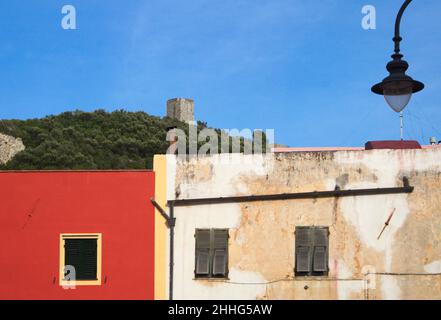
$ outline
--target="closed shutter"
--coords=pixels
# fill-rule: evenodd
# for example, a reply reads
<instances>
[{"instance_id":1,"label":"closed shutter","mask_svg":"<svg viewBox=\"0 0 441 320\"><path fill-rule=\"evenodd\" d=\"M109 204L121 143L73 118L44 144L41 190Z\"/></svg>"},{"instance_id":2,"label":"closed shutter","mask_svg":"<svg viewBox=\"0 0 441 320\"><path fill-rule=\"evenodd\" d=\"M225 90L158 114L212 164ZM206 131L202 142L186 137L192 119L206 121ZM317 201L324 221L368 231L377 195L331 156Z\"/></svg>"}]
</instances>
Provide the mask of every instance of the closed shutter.
<instances>
[{"instance_id":1,"label":"closed shutter","mask_svg":"<svg viewBox=\"0 0 441 320\"><path fill-rule=\"evenodd\" d=\"M214 238L213 243L214 249L227 249L228 245L228 230L213 230L214 234L213 236Z\"/></svg>"},{"instance_id":2,"label":"closed shutter","mask_svg":"<svg viewBox=\"0 0 441 320\"><path fill-rule=\"evenodd\" d=\"M297 249L296 262L296 271L299 272L310 272L310 248L308 247L298 247Z\"/></svg>"},{"instance_id":3,"label":"closed shutter","mask_svg":"<svg viewBox=\"0 0 441 320\"><path fill-rule=\"evenodd\" d=\"M314 228L313 227L314 239L314 245L317 246L322 246L327 247L328 245L328 228L318 227Z\"/></svg>"},{"instance_id":4,"label":"closed shutter","mask_svg":"<svg viewBox=\"0 0 441 320\"><path fill-rule=\"evenodd\" d=\"M328 250L328 228L314 228L314 245L313 268L313 272L327 272L328 270L327 254Z\"/></svg>"},{"instance_id":5,"label":"closed shutter","mask_svg":"<svg viewBox=\"0 0 441 320\"><path fill-rule=\"evenodd\" d=\"M72 240L65 240L64 249L65 247L65 266L73 266L75 269L74 275L75 275L75 279L71 278L74 276L69 270L66 274L65 272L65 277L68 275L70 280L76 280L77 278L76 274L79 268L80 262L81 264L80 251L80 244L78 241Z\"/></svg>"},{"instance_id":6,"label":"closed shutter","mask_svg":"<svg viewBox=\"0 0 441 320\"><path fill-rule=\"evenodd\" d=\"M65 265L69 265L74 267L75 269L76 280L97 280L97 239L65 239Z\"/></svg>"},{"instance_id":7,"label":"closed shutter","mask_svg":"<svg viewBox=\"0 0 441 320\"><path fill-rule=\"evenodd\" d=\"M213 275L216 276L225 276L227 271L227 255L226 250L215 250L214 256L213 269Z\"/></svg>"},{"instance_id":8,"label":"closed shutter","mask_svg":"<svg viewBox=\"0 0 441 320\"><path fill-rule=\"evenodd\" d=\"M197 275L208 275L209 273L209 251L207 250L208 251L199 250L198 254L197 252L196 272Z\"/></svg>"},{"instance_id":9,"label":"closed shutter","mask_svg":"<svg viewBox=\"0 0 441 320\"><path fill-rule=\"evenodd\" d=\"M228 261L227 257L228 243L228 230L213 230L214 234L213 235L213 248L214 252L213 259L213 276L226 276L227 272L227 265Z\"/></svg>"},{"instance_id":10,"label":"closed shutter","mask_svg":"<svg viewBox=\"0 0 441 320\"><path fill-rule=\"evenodd\" d=\"M81 240L83 261L82 262L82 274L80 274L84 279L93 280L97 280L97 239L85 239ZM77 276L78 278L78 273Z\"/></svg>"},{"instance_id":11,"label":"closed shutter","mask_svg":"<svg viewBox=\"0 0 441 320\"><path fill-rule=\"evenodd\" d=\"M301 273L309 273L311 270L311 256L312 238L311 229L306 227L297 227L296 230L296 272Z\"/></svg>"},{"instance_id":12,"label":"closed shutter","mask_svg":"<svg viewBox=\"0 0 441 320\"><path fill-rule=\"evenodd\" d=\"M313 266L314 272L324 272L328 271L328 246L329 242L328 235L328 228L314 228L314 261Z\"/></svg>"},{"instance_id":13,"label":"closed shutter","mask_svg":"<svg viewBox=\"0 0 441 320\"><path fill-rule=\"evenodd\" d=\"M313 268L314 272L323 272L327 271L326 260L326 248L324 247L317 247L317 245L314 249L314 253Z\"/></svg>"},{"instance_id":14,"label":"closed shutter","mask_svg":"<svg viewBox=\"0 0 441 320\"><path fill-rule=\"evenodd\" d=\"M196 267L195 274L201 276L209 276L210 260L210 230L197 230L196 235Z\"/></svg>"}]
</instances>

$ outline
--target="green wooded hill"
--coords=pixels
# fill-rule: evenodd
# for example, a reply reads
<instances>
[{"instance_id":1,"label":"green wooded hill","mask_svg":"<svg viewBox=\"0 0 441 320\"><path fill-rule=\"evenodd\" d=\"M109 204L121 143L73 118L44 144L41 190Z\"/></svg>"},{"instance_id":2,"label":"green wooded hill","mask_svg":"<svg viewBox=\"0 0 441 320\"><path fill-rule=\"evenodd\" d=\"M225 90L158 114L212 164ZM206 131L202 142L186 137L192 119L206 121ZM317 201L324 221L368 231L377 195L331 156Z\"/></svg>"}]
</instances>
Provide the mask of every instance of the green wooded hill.
<instances>
[{"instance_id":1,"label":"green wooded hill","mask_svg":"<svg viewBox=\"0 0 441 320\"><path fill-rule=\"evenodd\" d=\"M0 132L12 136L21 138L26 148L5 165L0 165L0 170L54 170L107 169L153 169L153 154L165 154L169 145L166 139L167 129L171 127L177 127L188 133L188 125L175 119L152 116L144 112L130 112L122 110L107 112L103 110L97 110L93 112L74 111L45 117L40 119L18 120L0 120ZM198 131L206 127L206 123L198 122ZM219 134L221 130L216 130Z\"/></svg>"}]
</instances>

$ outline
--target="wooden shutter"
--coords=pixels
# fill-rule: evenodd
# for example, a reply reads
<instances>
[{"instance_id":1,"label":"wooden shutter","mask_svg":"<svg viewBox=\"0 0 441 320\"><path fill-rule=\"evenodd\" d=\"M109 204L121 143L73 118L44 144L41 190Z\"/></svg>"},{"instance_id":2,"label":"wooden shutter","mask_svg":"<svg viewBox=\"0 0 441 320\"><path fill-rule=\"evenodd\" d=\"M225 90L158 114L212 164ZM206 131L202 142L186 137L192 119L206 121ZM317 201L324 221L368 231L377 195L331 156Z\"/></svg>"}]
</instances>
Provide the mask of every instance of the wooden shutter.
<instances>
[{"instance_id":1,"label":"wooden shutter","mask_svg":"<svg viewBox=\"0 0 441 320\"><path fill-rule=\"evenodd\" d=\"M70 280L74 280L78 279L76 274L78 269L79 269L80 260L80 244L78 241L70 240L65 240L64 249L65 247L65 265L68 266L73 266L75 269L75 279L71 278ZM65 273L65 277L69 274Z\"/></svg>"},{"instance_id":2,"label":"wooden shutter","mask_svg":"<svg viewBox=\"0 0 441 320\"><path fill-rule=\"evenodd\" d=\"M196 274L199 275L209 276L209 251L207 250L208 251L199 250L197 254L196 270Z\"/></svg>"},{"instance_id":3,"label":"wooden shutter","mask_svg":"<svg viewBox=\"0 0 441 320\"><path fill-rule=\"evenodd\" d=\"M210 260L210 230L196 230L196 267L195 274L201 276L209 276Z\"/></svg>"},{"instance_id":4,"label":"wooden shutter","mask_svg":"<svg viewBox=\"0 0 441 320\"><path fill-rule=\"evenodd\" d=\"M310 272L310 260L311 262L310 253L310 248L308 247L297 247L296 262L296 271L299 272Z\"/></svg>"},{"instance_id":5,"label":"wooden shutter","mask_svg":"<svg viewBox=\"0 0 441 320\"><path fill-rule=\"evenodd\" d=\"M228 254L227 256L228 248L228 230L213 230L213 252L214 250L213 259L213 276L226 276L227 274Z\"/></svg>"},{"instance_id":6,"label":"wooden shutter","mask_svg":"<svg viewBox=\"0 0 441 320\"><path fill-rule=\"evenodd\" d=\"M328 272L328 264L327 260L328 250L328 228L314 228L314 245L313 268L313 272Z\"/></svg>"},{"instance_id":7,"label":"wooden shutter","mask_svg":"<svg viewBox=\"0 0 441 320\"><path fill-rule=\"evenodd\" d=\"M227 254L226 250L215 250L214 256L213 267L213 275L216 276L226 276L227 270Z\"/></svg>"},{"instance_id":8,"label":"wooden shutter","mask_svg":"<svg viewBox=\"0 0 441 320\"><path fill-rule=\"evenodd\" d=\"M213 238L214 236L213 243L213 248L216 249L227 249L228 245L228 230L213 230L214 233Z\"/></svg>"},{"instance_id":9,"label":"wooden shutter","mask_svg":"<svg viewBox=\"0 0 441 320\"><path fill-rule=\"evenodd\" d=\"M315 227L317 228L313 228L314 236L314 245L317 246L322 246L327 247L328 245L328 228L320 227Z\"/></svg>"},{"instance_id":10,"label":"wooden shutter","mask_svg":"<svg viewBox=\"0 0 441 320\"><path fill-rule=\"evenodd\" d=\"M97 280L97 239L65 239L65 265L72 265L75 269L76 280Z\"/></svg>"},{"instance_id":11,"label":"wooden shutter","mask_svg":"<svg viewBox=\"0 0 441 320\"><path fill-rule=\"evenodd\" d=\"M313 268L314 272L325 272L327 271L326 260L326 248L324 247L317 247L317 245L314 249L314 253Z\"/></svg>"},{"instance_id":12,"label":"wooden shutter","mask_svg":"<svg viewBox=\"0 0 441 320\"><path fill-rule=\"evenodd\" d=\"M311 258L312 240L312 236L311 229L306 227L297 227L296 230L296 272L303 273L309 273L311 270Z\"/></svg>"}]
</instances>

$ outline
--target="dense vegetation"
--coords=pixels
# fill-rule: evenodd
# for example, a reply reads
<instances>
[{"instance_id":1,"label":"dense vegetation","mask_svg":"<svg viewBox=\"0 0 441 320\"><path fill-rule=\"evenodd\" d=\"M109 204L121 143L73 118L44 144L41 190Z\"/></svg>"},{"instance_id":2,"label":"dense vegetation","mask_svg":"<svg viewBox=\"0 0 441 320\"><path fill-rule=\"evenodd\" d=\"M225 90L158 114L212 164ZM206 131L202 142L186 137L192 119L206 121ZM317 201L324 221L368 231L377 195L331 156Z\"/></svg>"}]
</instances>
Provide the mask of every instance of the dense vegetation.
<instances>
[{"instance_id":1,"label":"dense vegetation","mask_svg":"<svg viewBox=\"0 0 441 320\"><path fill-rule=\"evenodd\" d=\"M41 119L19 120L0 120L0 132L9 135L22 138L26 148L5 165L0 166L0 170L16 170L87 169L151 169L153 165L153 154L166 154L169 144L166 140L167 128L176 127L188 132L188 126L184 123L167 117L163 118L151 116L143 112L129 112L121 110L108 113L101 109L94 112L85 112L79 111L67 112L54 116L48 116ZM198 122L198 131L206 127L206 123Z\"/></svg>"}]
</instances>

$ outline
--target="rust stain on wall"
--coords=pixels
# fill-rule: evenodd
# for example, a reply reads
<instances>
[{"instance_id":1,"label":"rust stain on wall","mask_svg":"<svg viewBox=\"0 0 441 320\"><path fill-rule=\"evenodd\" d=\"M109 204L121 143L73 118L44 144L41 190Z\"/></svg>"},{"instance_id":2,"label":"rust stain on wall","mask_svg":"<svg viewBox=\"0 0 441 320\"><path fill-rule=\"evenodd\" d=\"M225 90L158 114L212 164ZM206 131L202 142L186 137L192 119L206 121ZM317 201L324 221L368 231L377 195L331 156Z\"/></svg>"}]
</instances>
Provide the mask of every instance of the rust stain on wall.
<instances>
[{"instance_id":1,"label":"rust stain on wall","mask_svg":"<svg viewBox=\"0 0 441 320\"><path fill-rule=\"evenodd\" d=\"M330 264L333 265L336 259L344 261L355 279L363 279L362 267L367 264L379 265L384 263L384 258L373 250L362 245L355 230L344 218L339 209L338 198L310 200L312 199L249 203L241 205L242 216L240 225L234 234L234 240L241 239L230 251L232 265L242 270L258 272L269 282L278 281L267 286L266 294L260 299L338 299L338 282L331 279L339 279L338 270L331 268L328 281L310 279L294 278L295 240L294 232L296 226L327 226L331 228L330 241ZM246 184L251 194L270 194L290 192L302 192L318 190L328 190L325 180L335 176L335 184L342 188L349 183L377 179L367 168L360 166L345 168L334 163L332 153L316 154L306 153L290 155L277 155L278 164L274 166L274 170L264 177L246 176L236 178ZM362 299L366 293L362 290L348 294L348 298ZM309 289L305 290L306 285Z\"/></svg>"},{"instance_id":2,"label":"rust stain on wall","mask_svg":"<svg viewBox=\"0 0 441 320\"><path fill-rule=\"evenodd\" d=\"M195 161L195 159L191 159L190 161L183 161L179 163L181 164L177 167L176 176L176 181L180 183L186 182L189 183L201 183L206 182L211 180L213 173L213 165L208 161L204 161L203 158L199 161Z\"/></svg>"},{"instance_id":3,"label":"rust stain on wall","mask_svg":"<svg viewBox=\"0 0 441 320\"><path fill-rule=\"evenodd\" d=\"M381 240L386 247L370 243L360 233L376 238L390 212L379 212L381 218L364 225L350 220L340 198L286 200L243 203L239 205L238 225L230 230L229 267L240 271L258 274L265 280L263 294L256 295L256 299L384 299L394 295L404 299L441 298L441 276L427 275L426 266L437 261L441 262L441 175L438 169L419 171L417 164L406 169L406 161L416 161L417 152L400 152L395 158L400 169L392 179L393 186L401 186L403 176L407 176L415 189L413 193L398 198L384 197L384 201L395 201L409 209L408 213L398 210ZM344 163L336 161L335 152L314 152L277 154L273 156L270 168L265 174L255 174L245 171L233 177L230 187L234 189L236 195L258 195L333 190L337 186L342 189L355 185L374 185L382 178L381 171L372 169L364 160L365 156L373 153L361 151L347 156L355 161ZM328 226L330 231L329 248L329 276L321 278L294 277L295 248L295 226ZM223 190L209 183L214 181L215 169L209 161L203 160L179 164L176 173L176 188L201 184L217 191L212 195L223 196ZM373 275L377 287L366 289L365 266L372 266L377 273L421 273L425 276L405 275ZM222 286L226 282L198 282L208 287ZM390 231L400 219L406 219L393 235ZM393 157L395 152L385 152L380 156ZM363 211L364 216L371 213ZM371 200L378 201L378 197Z\"/></svg>"},{"instance_id":4,"label":"rust stain on wall","mask_svg":"<svg viewBox=\"0 0 441 320\"><path fill-rule=\"evenodd\" d=\"M397 234L394 243L392 263L393 269L400 273L421 273L421 275L415 276L397 276L397 281L402 293L402 299L422 299L426 298L441 299L441 276L426 276L424 266L436 261L440 260L441 244L441 212L440 208L441 198L441 179L440 172L434 171L427 171L419 172L415 171L407 173L412 184L416 186L414 192L408 196L408 202L412 213L401 228Z\"/></svg>"}]
</instances>

